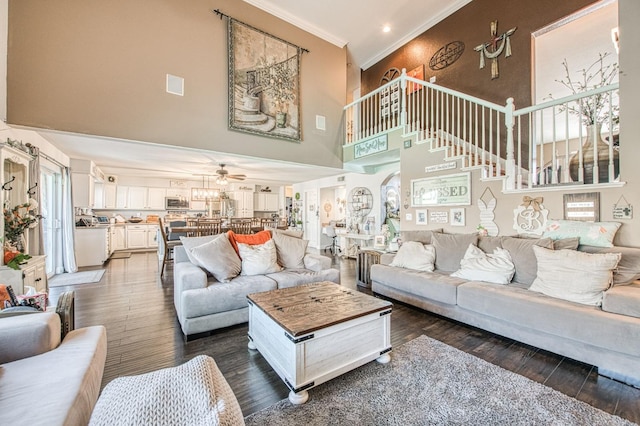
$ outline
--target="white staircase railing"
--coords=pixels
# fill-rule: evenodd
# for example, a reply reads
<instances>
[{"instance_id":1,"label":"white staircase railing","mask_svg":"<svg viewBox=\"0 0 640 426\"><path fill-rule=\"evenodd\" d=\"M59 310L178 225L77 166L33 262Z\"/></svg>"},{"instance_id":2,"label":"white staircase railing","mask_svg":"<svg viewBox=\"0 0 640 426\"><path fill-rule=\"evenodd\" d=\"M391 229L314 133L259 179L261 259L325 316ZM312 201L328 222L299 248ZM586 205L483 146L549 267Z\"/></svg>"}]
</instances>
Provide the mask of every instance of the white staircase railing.
<instances>
[{"instance_id":1,"label":"white staircase railing","mask_svg":"<svg viewBox=\"0 0 640 426\"><path fill-rule=\"evenodd\" d=\"M511 97L502 106L453 90L407 76L404 69L401 77L388 83L345 107L346 130L345 144L350 145L396 129L403 129L403 136L415 136L418 142L429 142L432 150L446 150L447 157L461 159L461 168L481 168L483 178L505 178L505 189L509 190L568 184L613 182L619 178L619 165L615 143L607 143L600 140L602 136L608 136L607 140L614 141L614 117L618 107L618 84L516 110ZM598 102L607 106L609 121L585 128L574 113L582 111ZM600 141L594 144L586 143L588 139ZM602 124L608 132L601 136Z\"/></svg>"}]
</instances>

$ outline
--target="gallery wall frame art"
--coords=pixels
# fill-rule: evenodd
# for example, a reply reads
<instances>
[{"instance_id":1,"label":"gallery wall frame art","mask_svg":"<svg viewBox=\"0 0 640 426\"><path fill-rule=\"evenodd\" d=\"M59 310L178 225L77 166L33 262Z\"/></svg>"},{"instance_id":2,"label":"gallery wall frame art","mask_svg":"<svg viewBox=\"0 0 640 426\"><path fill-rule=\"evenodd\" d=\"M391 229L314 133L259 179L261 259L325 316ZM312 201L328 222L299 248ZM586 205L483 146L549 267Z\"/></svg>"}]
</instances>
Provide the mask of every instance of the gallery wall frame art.
<instances>
[{"instance_id":1,"label":"gallery wall frame art","mask_svg":"<svg viewBox=\"0 0 640 426\"><path fill-rule=\"evenodd\" d=\"M229 103L228 107L229 129L274 138L297 142L302 140L300 113L300 58L304 49L230 17L228 21L228 77Z\"/></svg>"}]
</instances>

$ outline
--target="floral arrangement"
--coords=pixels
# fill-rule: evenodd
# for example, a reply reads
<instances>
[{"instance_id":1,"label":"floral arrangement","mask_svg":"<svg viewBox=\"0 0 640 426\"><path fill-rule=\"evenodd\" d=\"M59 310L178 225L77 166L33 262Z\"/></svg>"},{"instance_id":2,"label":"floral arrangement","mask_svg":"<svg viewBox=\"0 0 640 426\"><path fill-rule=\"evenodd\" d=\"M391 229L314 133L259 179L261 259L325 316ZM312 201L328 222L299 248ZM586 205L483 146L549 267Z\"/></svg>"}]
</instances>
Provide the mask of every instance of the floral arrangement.
<instances>
[{"instance_id":1,"label":"floral arrangement","mask_svg":"<svg viewBox=\"0 0 640 426\"><path fill-rule=\"evenodd\" d=\"M17 248L21 243L22 236L27 229L35 227L42 216L37 214L38 204L35 200L29 199L28 203L19 204L13 207L12 209L4 208L4 227L5 243Z\"/></svg>"},{"instance_id":2,"label":"floral arrangement","mask_svg":"<svg viewBox=\"0 0 640 426\"><path fill-rule=\"evenodd\" d=\"M565 73L565 77L561 80L555 80L570 90L572 94L576 94L600 88L611 84L617 80L619 69L618 63L612 63L606 64L606 58L611 55L608 51L604 53L600 53L598 59L588 67L579 71L579 77L576 79L572 78L569 68L568 61L565 59L562 63ZM566 108L569 112L580 117L584 125L602 124L611 118L613 124L617 124L619 119L619 106L613 103L609 93L603 92L583 99L575 106L568 105ZM553 98L550 94L548 98Z\"/></svg>"}]
</instances>

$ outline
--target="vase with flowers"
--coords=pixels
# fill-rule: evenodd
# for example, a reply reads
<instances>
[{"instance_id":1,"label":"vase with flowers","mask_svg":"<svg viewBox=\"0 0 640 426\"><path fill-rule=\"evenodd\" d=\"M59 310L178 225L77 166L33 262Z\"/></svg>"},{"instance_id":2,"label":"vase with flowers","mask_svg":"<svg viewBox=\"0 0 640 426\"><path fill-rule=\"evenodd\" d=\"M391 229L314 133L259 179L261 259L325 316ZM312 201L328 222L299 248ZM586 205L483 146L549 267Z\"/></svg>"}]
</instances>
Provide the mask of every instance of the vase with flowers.
<instances>
[{"instance_id":1,"label":"vase with flowers","mask_svg":"<svg viewBox=\"0 0 640 426\"><path fill-rule=\"evenodd\" d=\"M24 252L24 235L27 229L33 228L37 226L38 221L42 216L37 213L38 203L31 198L28 202L16 205L12 208L4 208L4 247L5 251Z\"/></svg>"},{"instance_id":2,"label":"vase with flowers","mask_svg":"<svg viewBox=\"0 0 640 426\"><path fill-rule=\"evenodd\" d=\"M583 183L588 184L594 183L594 165L598 165L598 182L609 182L610 149L608 143L602 139L602 129L604 124L610 128L617 125L619 120L619 106L616 98L612 92L604 91L579 100L575 105L569 104L559 110L578 116L586 129L583 140L582 150ZM597 60L593 62L590 66L579 71L579 78L572 78L566 58L562 63L566 76L561 80L556 80L575 94L605 87L617 80L619 69L619 64L608 60L609 52L600 53ZM569 167L570 176L573 181L579 181L580 151L570 158ZM613 149L614 177L619 175L619 154L617 149Z\"/></svg>"}]
</instances>

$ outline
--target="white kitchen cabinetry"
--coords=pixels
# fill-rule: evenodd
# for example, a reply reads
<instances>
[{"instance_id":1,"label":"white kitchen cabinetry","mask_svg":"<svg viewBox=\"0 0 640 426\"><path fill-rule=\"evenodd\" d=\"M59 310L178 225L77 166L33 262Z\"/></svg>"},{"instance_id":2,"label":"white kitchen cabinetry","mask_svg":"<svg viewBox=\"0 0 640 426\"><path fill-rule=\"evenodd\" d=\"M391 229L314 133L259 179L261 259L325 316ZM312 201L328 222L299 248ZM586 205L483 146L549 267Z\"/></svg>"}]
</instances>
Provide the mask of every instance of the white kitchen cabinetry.
<instances>
[{"instance_id":1,"label":"white kitchen cabinetry","mask_svg":"<svg viewBox=\"0 0 640 426\"><path fill-rule=\"evenodd\" d=\"M91 208L95 207L95 179L93 176L83 173L72 173L72 186L73 204L77 207L87 207Z\"/></svg>"},{"instance_id":2,"label":"white kitchen cabinetry","mask_svg":"<svg viewBox=\"0 0 640 426\"><path fill-rule=\"evenodd\" d=\"M116 209L127 209L129 204L129 187L127 186L118 185L116 191Z\"/></svg>"},{"instance_id":3,"label":"white kitchen cabinetry","mask_svg":"<svg viewBox=\"0 0 640 426\"><path fill-rule=\"evenodd\" d=\"M110 236L110 252L112 253L117 250L123 250L127 249L126 226L122 225L114 225L109 228Z\"/></svg>"},{"instance_id":4,"label":"white kitchen cabinetry","mask_svg":"<svg viewBox=\"0 0 640 426\"><path fill-rule=\"evenodd\" d=\"M254 207L254 199L253 192L245 191L234 191L231 198L235 200L235 217L253 217Z\"/></svg>"},{"instance_id":5,"label":"white kitchen cabinetry","mask_svg":"<svg viewBox=\"0 0 640 426\"><path fill-rule=\"evenodd\" d=\"M109 227L88 227L84 228L80 227L76 228L75 237L75 250L77 267L102 265L109 257Z\"/></svg>"},{"instance_id":6,"label":"white kitchen cabinetry","mask_svg":"<svg viewBox=\"0 0 640 426\"><path fill-rule=\"evenodd\" d=\"M144 187L136 187L130 186L128 189L128 208L141 210L147 208L147 198L148 188Z\"/></svg>"},{"instance_id":7,"label":"white kitchen cabinetry","mask_svg":"<svg viewBox=\"0 0 640 426\"><path fill-rule=\"evenodd\" d=\"M165 210L165 197L167 196L167 192L166 188L159 188L151 187L147 189L147 201L146 208L153 210Z\"/></svg>"},{"instance_id":8,"label":"white kitchen cabinetry","mask_svg":"<svg viewBox=\"0 0 640 426\"><path fill-rule=\"evenodd\" d=\"M108 209L112 209L116 208L117 192L117 186L114 184L103 184L103 208Z\"/></svg>"},{"instance_id":9,"label":"white kitchen cabinetry","mask_svg":"<svg viewBox=\"0 0 640 426\"><path fill-rule=\"evenodd\" d=\"M16 295L21 295L25 293L25 288L28 286L34 287L37 292L48 292L48 287L46 271L46 256L34 256L30 259L21 265L19 270L15 270L5 266L0 267L0 282L7 285L11 285Z\"/></svg>"},{"instance_id":10,"label":"white kitchen cabinetry","mask_svg":"<svg viewBox=\"0 0 640 426\"><path fill-rule=\"evenodd\" d=\"M279 208L278 198L278 194L272 193L264 193L260 192L254 194L254 211L273 212L277 212Z\"/></svg>"},{"instance_id":11,"label":"white kitchen cabinetry","mask_svg":"<svg viewBox=\"0 0 640 426\"><path fill-rule=\"evenodd\" d=\"M157 248L159 244L158 241L158 226L152 225L147 225L147 247L152 248Z\"/></svg>"},{"instance_id":12,"label":"white kitchen cabinetry","mask_svg":"<svg viewBox=\"0 0 640 426\"><path fill-rule=\"evenodd\" d=\"M127 225L127 249L140 249L147 248L148 243L147 230L147 225Z\"/></svg>"}]
</instances>

